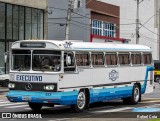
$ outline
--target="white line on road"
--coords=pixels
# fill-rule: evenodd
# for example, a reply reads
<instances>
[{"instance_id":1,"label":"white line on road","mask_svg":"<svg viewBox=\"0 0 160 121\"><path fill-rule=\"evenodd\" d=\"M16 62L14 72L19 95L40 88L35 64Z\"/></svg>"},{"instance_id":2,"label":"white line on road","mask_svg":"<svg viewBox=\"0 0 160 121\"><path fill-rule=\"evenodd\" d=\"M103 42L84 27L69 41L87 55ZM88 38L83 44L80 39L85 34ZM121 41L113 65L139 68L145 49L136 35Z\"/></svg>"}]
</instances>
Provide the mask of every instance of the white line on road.
<instances>
[{"instance_id":1,"label":"white line on road","mask_svg":"<svg viewBox=\"0 0 160 121\"><path fill-rule=\"evenodd\" d=\"M126 107L122 108L112 109L103 110L99 111L92 111L98 113L113 112L117 112L130 109L135 108L133 107Z\"/></svg>"},{"instance_id":2,"label":"white line on road","mask_svg":"<svg viewBox=\"0 0 160 121\"><path fill-rule=\"evenodd\" d=\"M11 103L9 104L4 104L0 105L0 107L12 105L16 105L23 104L27 104L25 103Z\"/></svg>"},{"instance_id":3,"label":"white line on road","mask_svg":"<svg viewBox=\"0 0 160 121\"><path fill-rule=\"evenodd\" d=\"M15 108L24 107L28 107L28 105L17 105L19 106L15 106L5 107L6 108Z\"/></svg>"}]
</instances>

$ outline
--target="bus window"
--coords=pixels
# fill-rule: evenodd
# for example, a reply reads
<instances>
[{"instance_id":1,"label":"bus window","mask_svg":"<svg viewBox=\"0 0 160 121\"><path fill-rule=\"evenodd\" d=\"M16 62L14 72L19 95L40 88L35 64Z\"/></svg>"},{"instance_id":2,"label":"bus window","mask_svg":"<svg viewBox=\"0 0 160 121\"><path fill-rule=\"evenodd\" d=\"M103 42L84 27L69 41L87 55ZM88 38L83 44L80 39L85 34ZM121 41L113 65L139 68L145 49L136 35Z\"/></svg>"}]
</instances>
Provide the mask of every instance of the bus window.
<instances>
[{"instance_id":1,"label":"bus window","mask_svg":"<svg viewBox=\"0 0 160 121\"><path fill-rule=\"evenodd\" d=\"M12 62L12 66L11 69L14 70L25 71L29 71L30 70L31 62L31 51L29 50L12 50L12 60L11 58Z\"/></svg>"},{"instance_id":2,"label":"bus window","mask_svg":"<svg viewBox=\"0 0 160 121\"><path fill-rule=\"evenodd\" d=\"M91 56L92 65L95 66L100 65L104 65L103 53L92 53Z\"/></svg>"},{"instance_id":3,"label":"bus window","mask_svg":"<svg viewBox=\"0 0 160 121\"><path fill-rule=\"evenodd\" d=\"M105 55L106 60L106 64L109 65L117 65L117 54L115 53L106 53L106 57Z\"/></svg>"},{"instance_id":4,"label":"bus window","mask_svg":"<svg viewBox=\"0 0 160 121\"><path fill-rule=\"evenodd\" d=\"M139 53L132 53L131 56L132 64L134 65L139 64L140 66L141 62L141 54Z\"/></svg>"},{"instance_id":5,"label":"bus window","mask_svg":"<svg viewBox=\"0 0 160 121\"><path fill-rule=\"evenodd\" d=\"M118 57L119 55L119 64L121 65L125 65L130 64L130 62L129 53L123 53L125 54L119 53Z\"/></svg>"},{"instance_id":6,"label":"bus window","mask_svg":"<svg viewBox=\"0 0 160 121\"><path fill-rule=\"evenodd\" d=\"M82 52L84 53L81 52L80 53L76 53L76 62L77 66L89 66L90 65L89 60L89 53L86 53Z\"/></svg>"},{"instance_id":7,"label":"bus window","mask_svg":"<svg viewBox=\"0 0 160 121\"><path fill-rule=\"evenodd\" d=\"M151 64L152 62L152 57L151 53L144 53L143 56L143 60L144 64Z\"/></svg>"},{"instance_id":8,"label":"bus window","mask_svg":"<svg viewBox=\"0 0 160 121\"><path fill-rule=\"evenodd\" d=\"M54 72L60 71L61 65L60 67L61 53L60 51L46 50L34 50L33 53L33 62L32 66L33 70L38 71L56 71Z\"/></svg>"},{"instance_id":9,"label":"bus window","mask_svg":"<svg viewBox=\"0 0 160 121\"><path fill-rule=\"evenodd\" d=\"M65 52L64 55L64 71L75 71L75 62L74 53L72 52ZM66 62L69 61L71 62Z\"/></svg>"}]
</instances>

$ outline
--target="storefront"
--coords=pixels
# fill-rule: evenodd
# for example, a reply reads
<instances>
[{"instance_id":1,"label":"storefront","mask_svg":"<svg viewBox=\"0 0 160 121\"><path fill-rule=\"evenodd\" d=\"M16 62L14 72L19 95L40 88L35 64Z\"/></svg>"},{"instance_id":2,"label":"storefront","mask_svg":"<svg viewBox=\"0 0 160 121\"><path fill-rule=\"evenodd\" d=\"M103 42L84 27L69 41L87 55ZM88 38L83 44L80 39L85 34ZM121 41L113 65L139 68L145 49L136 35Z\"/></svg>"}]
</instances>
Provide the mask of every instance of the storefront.
<instances>
[{"instance_id":1,"label":"storefront","mask_svg":"<svg viewBox=\"0 0 160 121\"><path fill-rule=\"evenodd\" d=\"M36 39L44 39L44 10L42 9L33 8L25 6L16 5L7 3L0 2L0 73L8 73L9 68L8 67L8 63L5 64L4 59L4 53L10 50L10 45L11 47L12 42L19 40Z\"/></svg>"}]
</instances>

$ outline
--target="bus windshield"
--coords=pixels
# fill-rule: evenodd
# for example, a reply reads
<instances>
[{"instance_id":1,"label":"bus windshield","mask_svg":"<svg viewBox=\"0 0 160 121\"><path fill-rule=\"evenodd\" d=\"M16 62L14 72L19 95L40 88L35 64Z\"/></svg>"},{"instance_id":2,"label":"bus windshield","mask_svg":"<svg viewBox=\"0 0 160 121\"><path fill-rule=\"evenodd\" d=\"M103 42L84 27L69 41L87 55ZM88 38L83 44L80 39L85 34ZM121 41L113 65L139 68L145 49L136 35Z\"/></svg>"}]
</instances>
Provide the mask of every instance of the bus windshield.
<instances>
[{"instance_id":1,"label":"bus windshield","mask_svg":"<svg viewBox=\"0 0 160 121\"><path fill-rule=\"evenodd\" d=\"M25 71L29 71L30 70L31 58L31 51L29 50L13 50L12 53L12 69L11 67L12 70Z\"/></svg>"},{"instance_id":2,"label":"bus windshield","mask_svg":"<svg viewBox=\"0 0 160 121\"><path fill-rule=\"evenodd\" d=\"M34 50L33 53L32 65L32 69L35 71L53 71L55 72L60 71L60 65L61 55L61 51L49 50Z\"/></svg>"}]
</instances>

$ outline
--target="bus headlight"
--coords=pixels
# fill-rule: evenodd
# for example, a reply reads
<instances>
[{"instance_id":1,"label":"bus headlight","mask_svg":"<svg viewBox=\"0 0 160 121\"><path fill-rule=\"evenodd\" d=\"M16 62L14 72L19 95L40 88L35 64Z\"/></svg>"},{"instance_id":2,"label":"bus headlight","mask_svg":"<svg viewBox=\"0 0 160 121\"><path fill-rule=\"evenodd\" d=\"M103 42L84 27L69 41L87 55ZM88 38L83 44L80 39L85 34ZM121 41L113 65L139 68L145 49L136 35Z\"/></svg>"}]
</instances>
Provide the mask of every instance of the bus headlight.
<instances>
[{"instance_id":1,"label":"bus headlight","mask_svg":"<svg viewBox=\"0 0 160 121\"><path fill-rule=\"evenodd\" d=\"M44 89L48 91L54 90L55 86L53 85L47 85L43 87L45 88Z\"/></svg>"},{"instance_id":2,"label":"bus headlight","mask_svg":"<svg viewBox=\"0 0 160 121\"><path fill-rule=\"evenodd\" d=\"M9 89L11 89L15 88L15 84L11 83L9 83L8 86Z\"/></svg>"}]
</instances>

